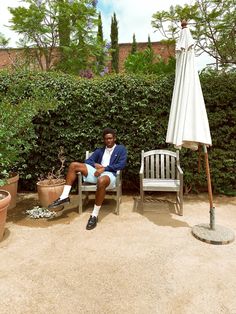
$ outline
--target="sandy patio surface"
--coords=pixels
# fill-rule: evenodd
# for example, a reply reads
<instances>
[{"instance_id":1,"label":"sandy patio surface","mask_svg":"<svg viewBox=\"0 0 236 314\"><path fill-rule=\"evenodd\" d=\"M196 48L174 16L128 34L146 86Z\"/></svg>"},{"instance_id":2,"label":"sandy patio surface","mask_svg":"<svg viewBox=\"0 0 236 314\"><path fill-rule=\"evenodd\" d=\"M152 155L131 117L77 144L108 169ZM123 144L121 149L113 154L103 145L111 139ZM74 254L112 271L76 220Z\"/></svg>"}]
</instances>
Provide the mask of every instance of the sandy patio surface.
<instances>
[{"instance_id":1,"label":"sandy patio surface","mask_svg":"<svg viewBox=\"0 0 236 314\"><path fill-rule=\"evenodd\" d=\"M93 202L91 202L81 216L76 211L76 197L74 196L68 210L59 218L49 221L45 219L35 220L26 217L24 211L36 204L35 195L20 195L17 208L9 211L4 239L0 243L0 314L32 314L37 313L74 314L79 313L150 314L154 313L163 314L236 314L236 241L226 245L211 245L198 240L192 236L191 230L194 225L201 223L209 223L209 209L208 198L206 194L184 196L184 216L175 215L173 203L165 201L165 195L161 200L148 202L145 206L146 211L142 214L139 210L139 204L133 196L123 196L119 217L113 214L115 203L112 199L107 199L101 210L98 227L88 232L85 228ZM236 197L213 197L216 210L216 223L229 228L236 234Z\"/></svg>"}]
</instances>

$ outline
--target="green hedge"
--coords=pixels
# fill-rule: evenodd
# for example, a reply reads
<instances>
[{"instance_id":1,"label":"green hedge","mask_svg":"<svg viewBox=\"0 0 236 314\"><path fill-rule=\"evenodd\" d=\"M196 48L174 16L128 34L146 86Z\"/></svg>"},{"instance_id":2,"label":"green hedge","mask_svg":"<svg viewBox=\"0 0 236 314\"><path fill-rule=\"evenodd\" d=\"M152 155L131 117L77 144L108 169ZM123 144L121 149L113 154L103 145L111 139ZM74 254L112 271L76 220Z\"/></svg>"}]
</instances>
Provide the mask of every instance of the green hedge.
<instances>
[{"instance_id":1,"label":"green hedge","mask_svg":"<svg viewBox=\"0 0 236 314\"><path fill-rule=\"evenodd\" d=\"M21 170L21 188L29 190L35 189L35 183L40 174L49 172L52 167L59 167L57 155L60 146L64 147L68 165L72 160L84 161L85 149L92 150L102 144L101 130L109 125L117 130L118 141L126 146L128 150L128 165L124 173L124 189L139 189L138 176L140 164L140 153L142 149L164 148L173 149L171 145L166 144L165 140L174 81L174 75L160 77L152 76L117 75L92 80L80 79L71 76L55 73L36 73L22 72L14 73L0 72L0 97L6 97L17 105L23 99L32 97L34 89L38 89L43 93L53 93L58 106L56 110L50 110L46 113L38 115L34 121L38 147L25 157L25 163ZM213 143L213 148L209 150L209 155L212 178L213 191L231 194L235 192L235 183L234 166L236 149L235 140L236 75L232 73L226 74L206 73L201 76L202 86L207 108ZM204 169L198 175L198 154L184 148L181 152L181 165L184 171L184 179L186 190L199 191L206 190L206 181Z\"/></svg>"}]
</instances>

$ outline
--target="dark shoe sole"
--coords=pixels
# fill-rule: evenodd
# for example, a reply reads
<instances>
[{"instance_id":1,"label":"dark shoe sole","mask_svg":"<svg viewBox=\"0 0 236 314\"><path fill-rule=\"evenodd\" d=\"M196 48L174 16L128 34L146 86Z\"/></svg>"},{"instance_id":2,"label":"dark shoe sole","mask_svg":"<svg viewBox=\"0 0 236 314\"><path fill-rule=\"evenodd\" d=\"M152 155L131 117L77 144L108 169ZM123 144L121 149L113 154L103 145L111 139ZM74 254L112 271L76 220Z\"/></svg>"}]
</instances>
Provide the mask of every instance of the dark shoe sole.
<instances>
[{"instance_id":1,"label":"dark shoe sole","mask_svg":"<svg viewBox=\"0 0 236 314\"><path fill-rule=\"evenodd\" d=\"M67 202L62 202L61 204L57 205L49 205L48 207L49 211L50 209L59 208L57 207L62 206L70 204L70 201L65 201Z\"/></svg>"},{"instance_id":2,"label":"dark shoe sole","mask_svg":"<svg viewBox=\"0 0 236 314\"><path fill-rule=\"evenodd\" d=\"M62 215L66 210L63 205L61 205L57 206L57 210L59 206L60 206L60 209L56 211L51 210L54 214L53 216L48 218L48 220L51 220L59 217L62 216Z\"/></svg>"},{"instance_id":3,"label":"dark shoe sole","mask_svg":"<svg viewBox=\"0 0 236 314\"><path fill-rule=\"evenodd\" d=\"M91 230L95 228L96 228L97 224L94 225L90 227L86 226L86 230Z\"/></svg>"}]
</instances>

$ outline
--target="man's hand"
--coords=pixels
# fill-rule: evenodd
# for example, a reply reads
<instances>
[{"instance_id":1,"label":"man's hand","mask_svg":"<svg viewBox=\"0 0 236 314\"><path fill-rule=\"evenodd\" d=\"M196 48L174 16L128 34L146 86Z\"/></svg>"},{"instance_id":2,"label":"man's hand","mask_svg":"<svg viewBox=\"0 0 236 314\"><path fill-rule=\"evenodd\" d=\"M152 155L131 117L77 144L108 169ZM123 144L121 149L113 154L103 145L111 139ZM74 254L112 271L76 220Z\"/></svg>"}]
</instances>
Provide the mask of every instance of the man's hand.
<instances>
[{"instance_id":1,"label":"man's hand","mask_svg":"<svg viewBox=\"0 0 236 314\"><path fill-rule=\"evenodd\" d=\"M103 167L101 164L95 163L94 166L96 169L104 168Z\"/></svg>"},{"instance_id":2,"label":"man's hand","mask_svg":"<svg viewBox=\"0 0 236 314\"><path fill-rule=\"evenodd\" d=\"M98 168L95 169L97 169L95 173L94 172L94 176L98 177L99 175L105 171L105 168L102 166Z\"/></svg>"}]
</instances>

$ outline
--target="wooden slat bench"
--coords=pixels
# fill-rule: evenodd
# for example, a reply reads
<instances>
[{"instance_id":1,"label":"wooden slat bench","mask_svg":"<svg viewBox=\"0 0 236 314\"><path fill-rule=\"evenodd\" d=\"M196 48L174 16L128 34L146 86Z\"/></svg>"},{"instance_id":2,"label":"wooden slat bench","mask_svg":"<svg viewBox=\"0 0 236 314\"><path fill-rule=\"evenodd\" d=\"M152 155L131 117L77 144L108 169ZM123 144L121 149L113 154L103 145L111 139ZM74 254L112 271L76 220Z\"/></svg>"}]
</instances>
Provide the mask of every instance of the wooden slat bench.
<instances>
[{"instance_id":1,"label":"wooden slat bench","mask_svg":"<svg viewBox=\"0 0 236 314\"><path fill-rule=\"evenodd\" d=\"M144 199L144 195L145 191L156 191L175 192L177 193L176 200L180 215L183 215L183 172L180 166L179 155L178 151L174 152L167 150L153 150L145 152L142 149L141 157L140 180L140 193L142 208L143 208Z\"/></svg>"}]
</instances>

